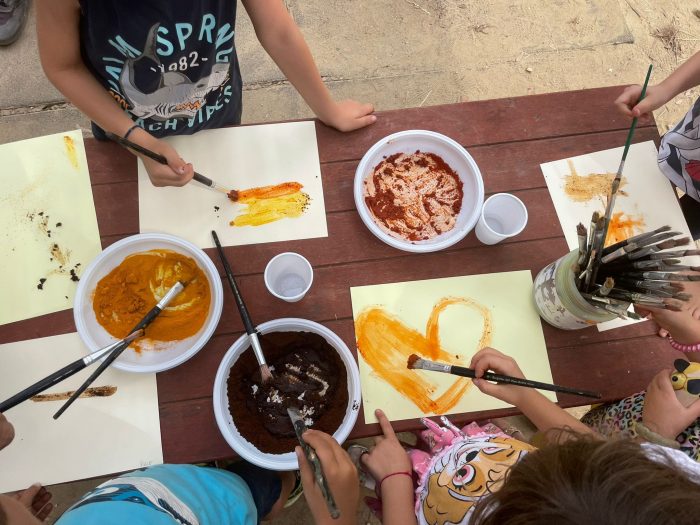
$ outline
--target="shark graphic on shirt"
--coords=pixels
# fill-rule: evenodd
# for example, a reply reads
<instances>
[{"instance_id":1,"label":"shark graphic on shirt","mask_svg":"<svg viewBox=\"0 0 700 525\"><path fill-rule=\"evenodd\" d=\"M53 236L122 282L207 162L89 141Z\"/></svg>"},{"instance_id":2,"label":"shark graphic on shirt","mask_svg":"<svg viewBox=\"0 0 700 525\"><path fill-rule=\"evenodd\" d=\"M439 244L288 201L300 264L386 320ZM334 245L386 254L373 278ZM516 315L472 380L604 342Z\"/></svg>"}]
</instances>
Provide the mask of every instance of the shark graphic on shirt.
<instances>
[{"instance_id":1,"label":"shark graphic on shirt","mask_svg":"<svg viewBox=\"0 0 700 525\"><path fill-rule=\"evenodd\" d=\"M125 62L119 78L122 92L131 106L130 111L133 115L143 119L150 118L157 121L164 121L175 118L191 118L203 107L207 96L212 92L221 88L229 78L230 63L225 61L213 64L209 75L193 82L183 73L176 71L161 71L158 87L151 93L142 92L135 84L135 65L140 61L146 59L155 63L160 70L161 62L156 52L156 36L160 24L156 23L149 30L142 54L134 58L128 58Z\"/></svg>"}]
</instances>

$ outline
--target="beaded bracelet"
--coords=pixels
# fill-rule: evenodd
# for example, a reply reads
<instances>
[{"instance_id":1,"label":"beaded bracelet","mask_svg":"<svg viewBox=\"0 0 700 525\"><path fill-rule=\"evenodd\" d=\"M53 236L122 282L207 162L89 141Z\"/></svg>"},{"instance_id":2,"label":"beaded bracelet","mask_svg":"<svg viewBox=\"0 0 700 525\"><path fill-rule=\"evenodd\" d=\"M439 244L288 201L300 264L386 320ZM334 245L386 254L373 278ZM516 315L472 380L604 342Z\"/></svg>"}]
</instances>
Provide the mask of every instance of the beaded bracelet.
<instances>
[{"instance_id":1,"label":"beaded bracelet","mask_svg":"<svg viewBox=\"0 0 700 525\"><path fill-rule=\"evenodd\" d=\"M388 478L398 475L405 475L412 479L412 475L410 472L400 471L399 472L395 472L387 475L382 478L378 485L379 492L380 490L381 492L381 487L383 482Z\"/></svg>"},{"instance_id":2,"label":"beaded bracelet","mask_svg":"<svg viewBox=\"0 0 700 525\"><path fill-rule=\"evenodd\" d=\"M639 436L646 441L664 446L669 448L680 449L680 444L676 441L665 437L651 430L639 420L634 423L634 428Z\"/></svg>"},{"instance_id":3,"label":"beaded bracelet","mask_svg":"<svg viewBox=\"0 0 700 525\"><path fill-rule=\"evenodd\" d=\"M131 134L133 130L141 126L137 125L139 124L135 124L129 128L125 134L123 138L126 139L128 139L129 135Z\"/></svg>"},{"instance_id":4,"label":"beaded bracelet","mask_svg":"<svg viewBox=\"0 0 700 525\"><path fill-rule=\"evenodd\" d=\"M700 352L700 343L692 344L683 344L679 343L672 338L669 333L668 339L671 346L675 349L685 353L692 352Z\"/></svg>"}]
</instances>

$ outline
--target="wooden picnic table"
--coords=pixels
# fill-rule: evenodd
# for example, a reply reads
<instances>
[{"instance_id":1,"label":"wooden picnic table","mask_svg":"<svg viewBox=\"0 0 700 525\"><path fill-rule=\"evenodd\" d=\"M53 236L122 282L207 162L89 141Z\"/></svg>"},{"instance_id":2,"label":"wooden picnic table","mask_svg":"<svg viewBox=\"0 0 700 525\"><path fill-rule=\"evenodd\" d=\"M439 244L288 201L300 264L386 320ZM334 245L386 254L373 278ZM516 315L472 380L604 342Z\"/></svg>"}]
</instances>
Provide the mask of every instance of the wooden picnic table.
<instances>
[{"instance_id":1,"label":"wooden picnic table","mask_svg":"<svg viewBox=\"0 0 700 525\"><path fill-rule=\"evenodd\" d=\"M539 164L623 145L630 122L616 113L611 103L622 87L605 88L380 112L376 124L353 133L340 133L317 122L316 127L329 235L322 238L226 248L252 316L258 323L282 317L298 317L320 322L338 334L356 353L350 294L351 286L530 269L534 277L542 268L568 251ZM353 201L352 184L358 162L371 145L387 135L405 129L425 129L443 133L465 146L482 171L486 193L511 192L523 200L529 211L529 222L523 233L497 246L481 245L473 233L447 250L429 254L412 254L389 247L373 236L361 222ZM605 401L615 400L643 389L662 367L668 367L679 354L655 334L655 324L648 322L601 333L595 327L576 331L561 331L542 322L554 382L602 392ZM225 285L225 303L220 323L212 339L195 357L177 368L157 375L162 442L165 462L195 462L231 457L234 453L222 437L214 420L211 391L218 366L227 349L244 331L229 289ZM88 139L85 143L103 249L118 240L139 232L136 158L117 145ZM263 270L270 258L283 251L297 251L309 259L315 270L313 287L300 303L287 303L273 298L264 287ZM0 327L0 344L76 331L71 309ZM660 139L652 117L640 119L634 142ZM458 423L517 413L516 409L477 412L451 417ZM379 434L378 424L365 424L362 409L350 438ZM583 399L559 394L561 406L579 406ZM418 420L395 422L398 431L419 428ZM207 251L223 276L222 267L212 249Z\"/></svg>"}]
</instances>

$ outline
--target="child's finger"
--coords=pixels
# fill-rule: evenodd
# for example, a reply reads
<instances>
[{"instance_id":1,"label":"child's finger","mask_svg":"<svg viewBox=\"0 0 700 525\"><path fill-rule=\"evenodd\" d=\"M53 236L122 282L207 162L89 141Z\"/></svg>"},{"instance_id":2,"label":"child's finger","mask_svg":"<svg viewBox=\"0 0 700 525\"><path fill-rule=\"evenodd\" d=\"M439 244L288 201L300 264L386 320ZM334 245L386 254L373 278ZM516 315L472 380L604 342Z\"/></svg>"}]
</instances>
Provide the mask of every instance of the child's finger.
<instances>
[{"instance_id":1,"label":"child's finger","mask_svg":"<svg viewBox=\"0 0 700 525\"><path fill-rule=\"evenodd\" d=\"M392 426L388 419L382 410L378 409L374 411L384 436L389 439L396 439L396 436Z\"/></svg>"},{"instance_id":2,"label":"child's finger","mask_svg":"<svg viewBox=\"0 0 700 525\"><path fill-rule=\"evenodd\" d=\"M334 447L339 447L332 437L322 432L311 430L309 430L303 434L304 440L313 448L321 463L324 468L328 468L337 467L337 461L335 456Z\"/></svg>"}]
</instances>

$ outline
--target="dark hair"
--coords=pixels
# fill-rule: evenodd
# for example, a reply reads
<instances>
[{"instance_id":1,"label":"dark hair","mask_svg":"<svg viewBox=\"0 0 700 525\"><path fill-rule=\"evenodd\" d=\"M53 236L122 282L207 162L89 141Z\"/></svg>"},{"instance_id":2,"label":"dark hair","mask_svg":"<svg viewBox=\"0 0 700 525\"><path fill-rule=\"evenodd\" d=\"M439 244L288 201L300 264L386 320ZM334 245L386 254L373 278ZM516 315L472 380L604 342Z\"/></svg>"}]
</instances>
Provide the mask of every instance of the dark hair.
<instances>
[{"instance_id":1,"label":"dark hair","mask_svg":"<svg viewBox=\"0 0 700 525\"><path fill-rule=\"evenodd\" d=\"M558 444L549 444L526 455L507 472L503 486L498 491L485 496L479 502L470 521L470 525L531 525L536 524L565 525L695 525L700 523L700 485L694 482L668 458L662 456L659 462L650 459L638 443L628 440L601 441L581 437Z\"/></svg>"}]
</instances>

